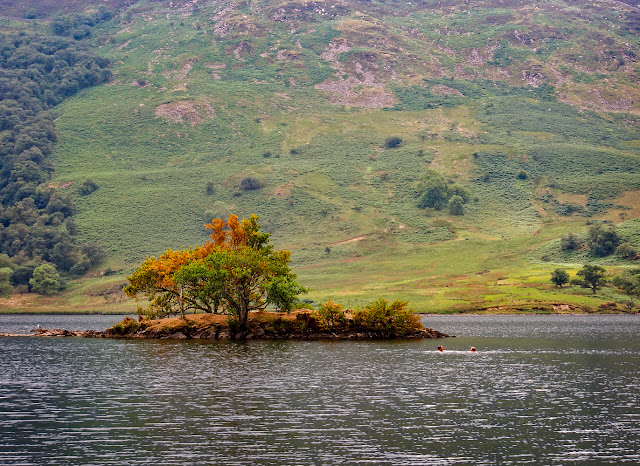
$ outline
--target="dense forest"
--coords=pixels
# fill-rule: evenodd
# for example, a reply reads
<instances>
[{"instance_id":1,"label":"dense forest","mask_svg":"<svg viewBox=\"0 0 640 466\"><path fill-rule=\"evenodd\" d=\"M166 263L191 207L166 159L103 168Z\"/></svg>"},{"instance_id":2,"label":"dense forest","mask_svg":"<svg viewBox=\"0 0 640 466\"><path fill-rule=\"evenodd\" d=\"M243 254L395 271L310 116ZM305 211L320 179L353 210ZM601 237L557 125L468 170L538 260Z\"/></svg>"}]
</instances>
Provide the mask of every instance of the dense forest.
<instances>
[{"instance_id":1,"label":"dense forest","mask_svg":"<svg viewBox=\"0 0 640 466\"><path fill-rule=\"evenodd\" d=\"M0 253L4 254L1 266L12 269L12 284L28 286L35 268L45 262L55 265L57 269L79 275L85 273L91 263L99 260L103 253L91 243L81 246L74 243L75 225L73 220L74 204L70 195L58 192L50 182L53 167L49 159L57 139L51 108L81 89L104 82L109 79L108 60L96 56L78 42L69 39L20 32L0 35ZM78 194L87 194L97 187L89 180L78 189Z\"/></svg>"}]
</instances>

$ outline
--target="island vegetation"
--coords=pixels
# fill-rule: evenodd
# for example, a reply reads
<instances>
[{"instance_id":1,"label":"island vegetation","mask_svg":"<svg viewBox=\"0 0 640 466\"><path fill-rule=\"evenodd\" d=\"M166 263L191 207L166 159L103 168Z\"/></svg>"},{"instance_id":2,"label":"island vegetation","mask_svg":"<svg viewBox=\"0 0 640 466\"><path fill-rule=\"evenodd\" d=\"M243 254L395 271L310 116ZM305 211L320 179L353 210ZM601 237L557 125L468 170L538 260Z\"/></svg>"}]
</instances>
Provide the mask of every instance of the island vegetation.
<instances>
[{"instance_id":1,"label":"island vegetation","mask_svg":"<svg viewBox=\"0 0 640 466\"><path fill-rule=\"evenodd\" d=\"M390 303L382 298L362 308L348 310L330 300L320 306L318 310L306 309L297 297L308 290L298 284L289 267L290 251L274 250L269 240L269 234L261 232L256 214L241 220L235 215L230 215L226 222L222 219L214 219L205 226L211 230L210 240L201 246L179 251L168 250L158 258L150 257L128 277L129 284L124 289L126 294L138 300L140 294L147 296L148 306L138 308L139 322L129 318L105 332L112 336L225 338L268 338L281 337L306 338L378 338L443 336L437 332L425 329L415 313L407 307L409 303L397 300ZM187 312L197 313L199 310L211 317L188 317ZM269 307L274 308L274 313L263 312ZM179 315L179 320L171 318Z\"/></svg>"}]
</instances>

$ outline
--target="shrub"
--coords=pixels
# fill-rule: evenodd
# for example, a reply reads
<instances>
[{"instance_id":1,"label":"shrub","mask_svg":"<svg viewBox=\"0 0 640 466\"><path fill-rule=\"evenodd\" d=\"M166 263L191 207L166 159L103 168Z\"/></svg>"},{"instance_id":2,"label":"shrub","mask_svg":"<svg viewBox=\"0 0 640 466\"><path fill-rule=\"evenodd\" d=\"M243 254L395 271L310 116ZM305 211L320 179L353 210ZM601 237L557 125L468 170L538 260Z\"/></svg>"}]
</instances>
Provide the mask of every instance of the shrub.
<instances>
[{"instance_id":1,"label":"shrub","mask_svg":"<svg viewBox=\"0 0 640 466\"><path fill-rule=\"evenodd\" d=\"M390 303L382 297L380 299L369 304L365 308L354 311L353 318L355 325L363 330L375 333L382 337L386 337L407 335L423 328L419 318L409 308L407 310L408 302L396 300Z\"/></svg>"},{"instance_id":2,"label":"shrub","mask_svg":"<svg viewBox=\"0 0 640 466\"><path fill-rule=\"evenodd\" d=\"M206 185L206 194L209 195L213 195L215 192L215 186L213 182L212 181L208 181Z\"/></svg>"},{"instance_id":3,"label":"shrub","mask_svg":"<svg viewBox=\"0 0 640 466\"><path fill-rule=\"evenodd\" d=\"M620 275L617 275L613 278L612 283L615 286L625 291L627 294L632 295L640 296L640 275L635 274L631 271L627 271Z\"/></svg>"},{"instance_id":4,"label":"shrub","mask_svg":"<svg viewBox=\"0 0 640 466\"><path fill-rule=\"evenodd\" d=\"M126 317L123 321L115 325L108 330L109 333L117 335L130 335L135 333L140 330L145 328L147 326L142 322L138 322L130 317Z\"/></svg>"},{"instance_id":5,"label":"shrub","mask_svg":"<svg viewBox=\"0 0 640 466\"><path fill-rule=\"evenodd\" d=\"M241 180L241 181L239 186L241 190L256 190L262 188L263 184L262 183L259 179L252 177L246 177Z\"/></svg>"},{"instance_id":6,"label":"shrub","mask_svg":"<svg viewBox=\"0 0 640 466\"><path fill-rule=\"evenodd\" d=\"M632 259L636 257L637 253L637 251L628 243L623 243L616 249L615 254L620 257L624 259Z\"/></svg>"},{"instance_id":7,"label":"shrub","mask_svg":"<svg viewBox=\"0 0 640 466\"><path fill-rule=\"evenodd\" d=\"M620 302L625 308L627 311L632 312L637 304L635 300L631 299L627 300L624 300Z\"/></svg>"},{"instance_id":8,"label":"shrub","mask_svg":"<svg viewBox=\"0 0 640 466\"><path fill-rule=\"evenodd\" d=\"M528 173L524 170L520 170L517 175L517 178L520 180L527 180L529 177Z\"/></svg>"},{"instance_id":9,"label":"shrub","mask_svg":"<svg viewBox=\"0 0 640 466\"><path fill-rule=\"evenodd\" d=\"M87 242L81 245L81 249L82 253L86 256L87 260L90 265L95 265L101 262L106 256L106 254L102 248L97 244L93 242Z\"/></svg>"},{"instance_id":10,"label":"shrub","mask_svg":"<svg viewBox=\"0 0 640 466\"><path fill-rule=\"evenodd\" d=\"M582 245L582 242L577 236L570 232L568 235L562 237L560 242L561 246L561 250L566 251L579 249Z\"/></svg>"},{"instance_id":11,"label":"shrub","mask_svg":"<svg viewBox=\"0 0 640 466\"><path fill-rule=\"evenodd\" d=\"M344 326L347 320L346 315L343 309L343 306L332 301L334 300L330 300L325 303L320 305L319 309L315 313L314 315L320 325L328 329Z\"/></svg>"},{"instance_id":12,"label":"shrub","mask_svg":"<svg viewBox=\"0 0 640 466\"><path fill-rule=\"evenodd\" d=\"M99 187L97 183L90 178L88 178L82 182L78 188L78 193L82 196L87 196L93 192L97 191Z\"/></svg>"},{"instance_id":13,"label":"shrub","mask_svg":"<svg viewBox=\"0 0 640 466\"><path fill-rule=\"evenodd\" d=\"M386 138L385 143L385 147L388 148L395 148L401 145L403 140L399 137L395 136L391 137Z\"/></svg>"},{"instance_id":14,"label":"shrub","mask_svg":"<svg viewBox=\"0 0 640 466\"><path fill-rule=\"evenodd\" d=\"M449 212L452 215L464 215L463 201L463 197L455 195L450 198L448 206Z\"/></svg>"},{"instance_id":15,"label":"shrub","mask_svg":"<svg viewBox=\"0 0 640 466\"><path fill-rule=\"evenodd\" d=\"M430 171L423 180L418 189L422 192L418 200L418 207L423 208L433 208L440 211L444 206L445 208L448 198L448 187L444 178L435 172Z\"/></svg>"},{"instance_id":16,"label":"shrub","mask_svg":"<svg viewBox=\"0 0 640 466\"><path fill-rule=\"evenodd\" d=\"M90 264L88 260L83 260L75 264L69 269L69 273L74 276L81 276L85 274L88 270L90 266Z\"/></svg>"},{"instance_id":17,"label":"shrub","mask_svg":"<svg viewBox=\"0 0 640 466\"><path fill-rule=\"evenodd\" d=\"M598 224L591 227L588 232L588 244L593 254L600 257L606 256L612 254L616 249L619 243L619 238L613 226L605 228Z\"/></svg>"}]
</instances>

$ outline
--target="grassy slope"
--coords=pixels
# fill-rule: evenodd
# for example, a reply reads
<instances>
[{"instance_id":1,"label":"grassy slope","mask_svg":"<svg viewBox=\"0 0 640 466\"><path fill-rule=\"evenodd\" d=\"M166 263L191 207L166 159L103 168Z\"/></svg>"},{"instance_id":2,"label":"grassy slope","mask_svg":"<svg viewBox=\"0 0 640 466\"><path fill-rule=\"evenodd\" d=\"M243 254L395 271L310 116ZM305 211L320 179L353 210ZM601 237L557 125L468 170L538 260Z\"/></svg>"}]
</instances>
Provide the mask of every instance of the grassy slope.
<instances>
[{"instance_id":1,"label":"grassy slope","mask_svg":"<svg viewBox=\"0 0 640 466\"><path fill-rule=\"evenodd\" d=\"M412 7L393 2L356 5L346 0L334 5L268 1L227 9L227 4L205 4L195 13L177 2L173 13L164 3L137 3L130 21L123 16L93 31L98 52L112 60L115 79L109 85L87 90L57 108L60 147L56 153L54 182L67 187L89 177L101 186L95 193L77 200L79 239L96 241L108 251L109 259L93 276L74 282L60 298L38 298L32 310L133 310L116 292L128 271L146 256L205 241L204 222L214 216L260 214L277 247L291 249L301 281L312 287L311 300L331 298L360 305L378 296L406 299L420 311L442 311L517 303L566 302L593 308L603 301L623 299L609 291L595 298L580 290L560 291L547 284L551 269L562 264L574 271L589 257L562 259L553 248L561 234L585 231L585 216L559 216L557 204L581 205L592 216L620 221L638 218L640 137L635 124L637 88L632 77L638 67L629 51L637 50L638 39L624 28L610 29L605 7L570 6L556 1L540 7L517 3L466 10L455 5ZM470 189L473 198L461 218L415 208L416 187L425 168L433 168ZM241 192L236 185L246 176L258 177L265 185L259 191ZM402 147L387 150L383 145L386 136L402 136ZM122 271L114 276L98 277L106 267ZM631 224L629 236L639 246L636 223ZM313 86L322 83L336 86L328 93ZM394 108L377 108L376 95ZM526 169L529 179L518 180L518 171ZM214 194L206 195L207 182L214 184Z\"/></svg>"}]
</instances>

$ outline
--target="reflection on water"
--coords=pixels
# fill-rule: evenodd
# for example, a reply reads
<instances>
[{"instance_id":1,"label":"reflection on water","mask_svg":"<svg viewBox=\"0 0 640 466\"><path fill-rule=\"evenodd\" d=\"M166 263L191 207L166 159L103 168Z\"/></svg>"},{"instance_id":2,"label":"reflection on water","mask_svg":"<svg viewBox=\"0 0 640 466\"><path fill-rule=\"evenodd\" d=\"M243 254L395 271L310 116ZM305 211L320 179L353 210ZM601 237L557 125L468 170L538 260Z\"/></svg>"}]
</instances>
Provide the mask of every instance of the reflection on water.
<instances>
[{"instance_id":1,"label":"reflection on water","mask_svg":"<svg viewBox=\"0 0 640 466\"><path fill-rule=\"evenodd\" d=\"M389 342L341 342L257 341L248 343L66 339L0 338L0 464L147 463L283 464L334 463L419 464L611 464L640 463L639 350L640 319L634 316L582 317L577 316L427 317L426 325L459 335L456 339ZM467 351L472 344L479 350L475 355ZM437 344L445 345L445 352L436 352Z\"/></svg>"}]
</instances>

